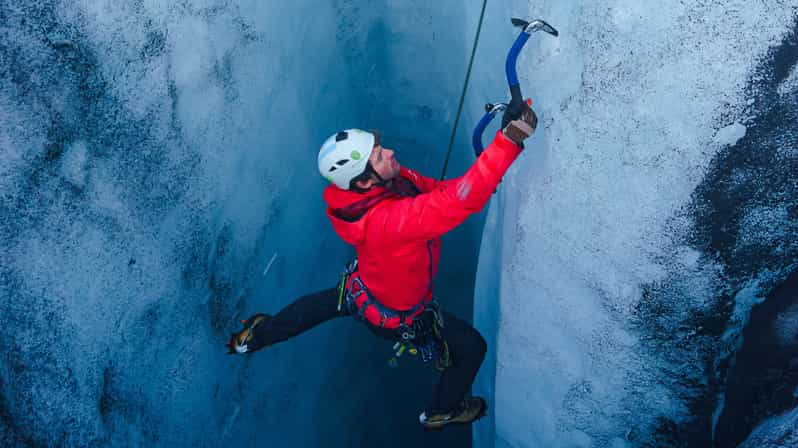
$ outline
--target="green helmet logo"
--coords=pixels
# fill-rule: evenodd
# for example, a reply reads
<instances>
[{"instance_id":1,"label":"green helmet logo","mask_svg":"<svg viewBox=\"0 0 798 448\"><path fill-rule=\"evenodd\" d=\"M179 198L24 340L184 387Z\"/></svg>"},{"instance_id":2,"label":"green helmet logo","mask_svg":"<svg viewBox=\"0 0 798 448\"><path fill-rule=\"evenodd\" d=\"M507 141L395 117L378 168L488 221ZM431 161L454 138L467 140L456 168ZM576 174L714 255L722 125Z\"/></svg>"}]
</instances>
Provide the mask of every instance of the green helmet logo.
<instances>
[{"instance_id":1,"label":"green helmet logo","mask_svg":"<svg viewBox=\"0 0 798 448\"><path fill-rule=\"evenodd\" d=\"M350 154L353 160L358 160L362 157L361 156L360 152L356 151L352 151L351 154Z\"/></svg>"}]
</instances>

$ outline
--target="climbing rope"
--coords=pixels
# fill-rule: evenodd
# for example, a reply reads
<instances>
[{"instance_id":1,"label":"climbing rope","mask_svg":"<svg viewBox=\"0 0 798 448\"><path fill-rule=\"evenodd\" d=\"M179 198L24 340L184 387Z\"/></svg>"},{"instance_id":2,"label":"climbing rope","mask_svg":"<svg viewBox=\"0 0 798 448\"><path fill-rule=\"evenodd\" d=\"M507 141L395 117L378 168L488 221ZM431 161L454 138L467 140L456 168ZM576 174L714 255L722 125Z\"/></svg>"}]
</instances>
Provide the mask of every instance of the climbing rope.
<instances>
[{"instance_id":1,"label":"climbing rope","mask_svg":"<svg viewBox=\"0 0 798 448\"><path fill-rule=\"evenodd\" d=\"M475 37L464 83L454 124L449 142L446 156L440 180L444 180L446 172L459 121L463 106L465 96L470 78L473 62L482 26L487 0L483 0L481 12Z\"/></svg>"}]
</instances>

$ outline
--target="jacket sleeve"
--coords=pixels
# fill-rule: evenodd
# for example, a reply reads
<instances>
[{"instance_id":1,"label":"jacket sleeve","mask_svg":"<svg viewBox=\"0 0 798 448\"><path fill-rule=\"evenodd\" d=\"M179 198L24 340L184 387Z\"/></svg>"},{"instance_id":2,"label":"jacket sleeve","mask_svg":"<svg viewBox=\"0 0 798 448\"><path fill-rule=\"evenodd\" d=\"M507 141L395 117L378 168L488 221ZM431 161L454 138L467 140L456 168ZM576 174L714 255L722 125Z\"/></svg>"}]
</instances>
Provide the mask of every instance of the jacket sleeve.
<instances>
[{"instance_id":1,"label":"jacket sleeve","mask_svg":"<svg viewBox=\"0 0 798 448\"><path fill-rule=\"evenodd\" d=\"M406 169L407 175L411 178L413 183L422 193L426 193L432 191L441 181L425 176L414 170L405 168Z\"/></svg>"},{"instance_id":2,"label":"jacket sleeve","mask_svg":"<svg viewBox=\"0 0 798 448\"><path fill-rule=\"evenodd\" d=\"M387 204L382 215L382 222L377 222L380 240L385 241L429 240L440 237L460 224L469 216L480 211L491 197L508 168L520 153L521 148L498 131L493 141L477 159L462 177L437 183L431 192L421 194L413 198L406 198Z\"/></svg>"}]
</instances>

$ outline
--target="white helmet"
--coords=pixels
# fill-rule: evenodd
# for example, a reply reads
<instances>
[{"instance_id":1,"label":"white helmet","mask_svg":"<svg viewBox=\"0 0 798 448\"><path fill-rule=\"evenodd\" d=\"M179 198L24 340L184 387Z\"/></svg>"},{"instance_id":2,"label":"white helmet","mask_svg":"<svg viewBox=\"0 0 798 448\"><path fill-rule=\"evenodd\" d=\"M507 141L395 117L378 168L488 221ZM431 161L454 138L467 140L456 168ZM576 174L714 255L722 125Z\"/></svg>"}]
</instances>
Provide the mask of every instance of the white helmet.
<instances>
[{"instance_id":1,"label":"white helmet","mask_svg":"<svg viewBox=\"0 0 798 448\"><path fill-rule=\"evenodd\" d=\"M363 173L366 169L369 158L374 147L375 137L371 132L355 129L348 129L330 136L322 145L318 155L318 168L321 175L341 189L348 190L351 180Z\"/></svg>"}]
</instances>

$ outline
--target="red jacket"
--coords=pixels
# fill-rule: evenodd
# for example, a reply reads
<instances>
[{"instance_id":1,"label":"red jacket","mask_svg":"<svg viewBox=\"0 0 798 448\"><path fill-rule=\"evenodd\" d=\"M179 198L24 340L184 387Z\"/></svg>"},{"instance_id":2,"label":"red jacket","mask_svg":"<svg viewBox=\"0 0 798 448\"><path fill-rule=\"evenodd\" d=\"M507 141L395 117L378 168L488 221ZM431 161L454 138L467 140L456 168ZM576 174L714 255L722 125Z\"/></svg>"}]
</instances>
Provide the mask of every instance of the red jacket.
<instances>
[{"instance_id":1,"label":"red jacket","mask_svg":"<svg viewBox=\"0 0 798 448\"><path fill-rule=\"evenodd\" d=\"M439 181L423 176L412 170L402 168L392 191L382 187L376 187L364 193L343 190L332 184L324 190L324 198L328 206L327 213L337 234L346 242L355 247L358 259L358 274L375 299L387 307L397 310L409 310L432 294L433 280L437 272L440 252L440 237L460 224L470 215L481 210L496 189L503 175L520 152L520 148L499 131L493 141L462 177ZM366 315L368 320L376 324L373 317Z\"/></svg>"}]
</instances>

